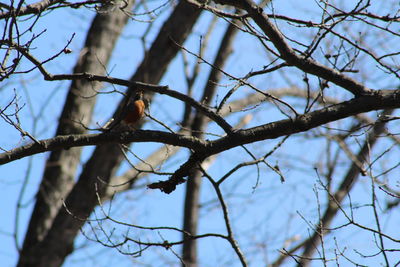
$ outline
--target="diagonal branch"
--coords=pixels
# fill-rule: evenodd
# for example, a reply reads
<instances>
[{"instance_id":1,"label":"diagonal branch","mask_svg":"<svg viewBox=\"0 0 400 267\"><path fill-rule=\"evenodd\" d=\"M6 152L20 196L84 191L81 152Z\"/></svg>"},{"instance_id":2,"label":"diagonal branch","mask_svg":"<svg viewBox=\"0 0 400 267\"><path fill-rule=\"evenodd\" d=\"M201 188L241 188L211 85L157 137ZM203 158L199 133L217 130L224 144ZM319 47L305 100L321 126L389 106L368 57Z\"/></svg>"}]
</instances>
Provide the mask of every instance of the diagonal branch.
<instances>
[{"instance_id":1,"label":"diagonal branch","mask_svg":"<svg viewBox=\"0 0 400 267\"><path fill-rule=\"evenodd\" d=\"M278 51L283 60L305 72L312 74L331 82L343 88L356 96L367 95L372 94L371 89L369 89L361 83L351 78L336 70L323 65L308 57L302 55L298 55L292 47L287 42L276 26L271 22L267 14L264 13L261 7L260 7L251 0L237 0L227 1L223 0L223 4L232 5L244 9L270 40Z\"/></svg>"},{"instance_id":2,"label":"diagonal branch","mask_svg":"<svg viewBox=\"0 0 400 267\"><path fill-rule=\"evenodd\" d=\"M16 49L35 65L47 81L64 80L71 80L77 82L81 81L84 82L107 82L132 88L143 91L149 91L153 93L165 94L180 100L195 108L215 122L227 133L232 133L232 127L220 116L205 105L200 103L189 96L180 92L168 89L168 86L162 86L136 81L130 81L113 77L88 73L60 74L54 75L50 73L44 68L43 63L37 59L22 47L18 46L16 43L12 45Z\"/></svg>"},{"instance_id":3,"label":"diagonal branch","mask_svg":"<svg viewBox=\"0 0 400 267\"><path fill-rule=\"evenodd\" d=\"M394 90L392 91L377 91L374 96L364 96L352 99L352 100L333 105L316 111L301 115L294 119L289 119L277 121L252 128L238 131L232 134L208 143L207 151L195 152L189 160L185 163L166 181L161 181L149 185L149 188L158 189L166 193L170 193L175 190L176 185L185 182L184 177L188 176L191 170L209 156L225 151L238 146L263 140L272 139L279 137L306 131L330 122L338 120L355 115L360 113L383 109L400 108L400 90Z\"/></svg>"}]
</instances>

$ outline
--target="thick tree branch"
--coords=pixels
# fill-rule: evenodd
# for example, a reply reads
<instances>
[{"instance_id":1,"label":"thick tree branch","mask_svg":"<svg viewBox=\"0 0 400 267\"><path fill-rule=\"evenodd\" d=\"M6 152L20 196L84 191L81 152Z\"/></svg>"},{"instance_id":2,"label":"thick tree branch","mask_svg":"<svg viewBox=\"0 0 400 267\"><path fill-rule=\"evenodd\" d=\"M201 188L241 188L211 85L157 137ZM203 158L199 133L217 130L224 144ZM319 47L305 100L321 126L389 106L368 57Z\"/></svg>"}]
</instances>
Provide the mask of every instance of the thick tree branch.
<instances>
[{"instance_id":1,"label":"thick tree branch","mask_svg":"<svg viewBox=\"0 0 400 267\"><path fill-rule=\"evenodd\" d=\"M188 176L190 171L198 164L207 157L241 145L263 140L272 139L279 137L306 131L324 124L355 115L360 113L383 109L400 108L400 90L394 90L392 91L376 91L374 96L366 96L355 98L349 101L334 105L309 113L301 115L296 118L292 119L281 120L252 128L238 131L233 134L208 143L206 150L198 153L194 153L191 158L176 171L169 180L150 184L149 188L162 190L163 192L170 193L175 189L176 185L184 182L184 177Z\"/></svg>"},{"instance_id":2,"label":"thick tree branch","mask_svg":"<svg viewBox=\"0 0 400 267\"><path fill-rule=\"evenodd\" d=\"M92 145L108 143L149 142L163 142L167 144L182 146L199 150L204 154L197 158L204 158L244 144L280 137L306 131L324 124L352 116L361 113L377 110L395 108L400 108L400 90L383 90L375 92L374 96L365 96L352 99L352 100L329 106L316 111L301 115L293 119L287 119L274 122L248 129L240 130L217 140L207 142L206 147L207 152L203 151L205 143L193 137L156 131L138 130L134 132L125 132L122 134L118 132L87 135L67 135L39 141L39 144L35 143L17 148L9 152L0 154L0 163L3 164L27 156L52 150L69 148L77 146ZM185 175L190 168L184 166L186 171L180 170L177 172L178 176Z\"/></svg>"},{"instance_id":3,"label":"thick tree branch","mask_svg":"<svg viewBox=\"0 0 400 267\"><path fill-rule=\"evenodd\" d=\"M110 143L150 142L156 142L190 148L194 150L200 150L205 148L206 142L194 137L158 131L137 130L130 132L110 132L97 134L66 135L38 141L38 143L33 143L20 147L14 149L8 152L0 154L0 164L4 164L21 158L48 151L67 149L72 147L76 147L105 144Z\"/></svg>"}]
</instances>

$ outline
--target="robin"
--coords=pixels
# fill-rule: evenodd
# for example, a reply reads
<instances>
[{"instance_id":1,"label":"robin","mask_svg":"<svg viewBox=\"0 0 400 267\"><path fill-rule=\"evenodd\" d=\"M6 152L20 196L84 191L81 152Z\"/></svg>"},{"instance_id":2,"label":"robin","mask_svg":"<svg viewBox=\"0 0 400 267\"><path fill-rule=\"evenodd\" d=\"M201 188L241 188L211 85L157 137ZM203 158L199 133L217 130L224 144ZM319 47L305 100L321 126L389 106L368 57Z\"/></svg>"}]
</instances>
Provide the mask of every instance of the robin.
<instances>
[{"instance_id":1,"label":"robin","mask_svg":"<svg viewBox=\"0 0 400 267\"><path fill-rule=\"evenodd\" d=\"M130 99L121 115L121 123L128 126L129 128L133 128L138 121L143 117L145 108L145 104L142 98L143 98L143 93L139 92L134 97Z\"/></svg>"},{"instance_id":2,"label":"robin","mask_svg":"<svg viewBox=\"0 0 400 267\"><path fill-rule=\"evenodd\" d=\"M122 110L121 114L116 120L112 120L108 122L104 127L107 131L112 130L123 130L127 128L134 129L135 124L143 117L145 108L145 104L143 100L143 93L139 92L133 97L128 100L128 102Z\"/></svg>"}]
</instances>

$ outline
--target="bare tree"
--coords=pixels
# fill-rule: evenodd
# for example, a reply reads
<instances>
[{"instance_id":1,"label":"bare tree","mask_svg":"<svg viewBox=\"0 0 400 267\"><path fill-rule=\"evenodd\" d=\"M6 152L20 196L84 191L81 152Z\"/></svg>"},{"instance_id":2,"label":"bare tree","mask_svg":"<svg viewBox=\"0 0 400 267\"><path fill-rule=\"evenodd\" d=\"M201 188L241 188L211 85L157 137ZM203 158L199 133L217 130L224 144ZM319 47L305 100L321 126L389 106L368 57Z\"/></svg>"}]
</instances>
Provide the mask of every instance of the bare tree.
<instances>
[{"instance_id":1,"label":"bare tree","mask_svg":"<svg viewBox=\"0 0 400 267\"><path fill-rule=\"evenodd\" d=\"M400 8L395 1L315 1L310 3L241 0L208 2L192 0L175 2L119 1L40 1L28 4L21 0L0 4L3 30L1 43L2 59L0 77L4 84L0 112L6 134L12 141L1 144L0 164L7 166L27 166L16 203L13 238L18 253L17 266L62 266L86 247L106 247L107 253L146 266L297 266L374 265L395 266L400 264L400 240L396 226L399 200L398 113L400 106L399 73ZM94 15L85 36L77 24L58 32L64 41L56 43L57 51L41 51L39 42L52 39L42 24L51 23L49 16L63 17L69 14ZM132 127L108 127L122 124L131 100L142 91L146 102L145 118ZM30 79L41 81L40 86L53 88L58 84L68 88L65 96L56 95L55 89L44 102L36 101ZM47 108L55 98L62 104L55 133L47 126ZM19 220L28 197L33 207L29 222L26 226ZM27 190L31 175L39 183L34 199ZM33 170L42 152L48 153L41 173ZM74 55L77 59L69 72L62 64ZM77 51L75 38L85 39L83 47ZM108 112L109 116L97 114L98 109ZM91 266L100 265L92 258Z\"/></svg>"}]
</instances>

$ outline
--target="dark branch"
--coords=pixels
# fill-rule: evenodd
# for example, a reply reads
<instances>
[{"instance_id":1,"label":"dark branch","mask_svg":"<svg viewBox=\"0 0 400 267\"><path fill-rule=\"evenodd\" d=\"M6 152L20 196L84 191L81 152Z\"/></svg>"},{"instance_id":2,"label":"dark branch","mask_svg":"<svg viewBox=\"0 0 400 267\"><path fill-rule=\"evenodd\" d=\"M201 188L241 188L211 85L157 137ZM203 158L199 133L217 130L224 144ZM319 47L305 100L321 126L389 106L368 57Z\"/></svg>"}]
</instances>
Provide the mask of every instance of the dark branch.
<instances>
[{"instance_id":1,"label":"dark branch","mask_svg":"<svg viewBox=\"0 0 400 267\"><path fill-rule=\"evenodd\" d=\"M180 100L186 103L202 113L218 124L226 133L230 134L232 131L232 126L227 123L224 119L211 109L192 98L180 92L169 89L168 86L160 86L147 83L132 81L106 76L87 73L64 74L54 75L48 72L43 65L44 63L39 60L32 55L25 49L16 44L12 45L16 49L35 65L47 81L64 80L83 80L105 82L125 86L129 88L135 88L144 92L149 91L155 93L164 94Z\"/></svg>"},{"instance_id":2,"label":"dark branch","mask_svg":"<svg viewBox=\"0 0 400 267\"><path fill-rule=\"evenodd\" d=\"M355 98L351 100L337 104L309 113L301 115L293 119L282 120L243 130L236 131L222 138L212 141L203 141L195 137L169 133L159 131L139 130L132 132L122 132L82 135L67 135L39 141L36 143L16 148L8 152L0 154L0 164L4 164L21 158L39 153L60 149L66 149L71 147L103 144L108 143L151 142L157 142L190 148L199 153L203 153L203 155L196 155L197 159L204 159L209 156L213 155L238 146L263 140L271 139L306 131L324 124L362 113L377 110L395 108L400 108L400 90L374 91L374 95ZM180 172L178 179L187 176L187 172ZM193 163L192 167L200 161L192 161L188 160Z\"/></svg>"},{"instance_id":3,"label":"dark branch","mask_svg":"<svg viewBox=\"0 0 400 267\"><path fill-rule=\"evenodd\" d=\"M0 154L0 165L25 157L48 151L67 149L73 147L96 145L111 143L149 142L156 142L178 146L190 148L194 150L201 150L205 148L206 142L194 137L168 133L167 132L143 130L137 130L130 132L110 132L98 134L65 135L43 140L13 149L14 150Z\"/></svg>"},{"instance_id":4,"label":"dark branch","mask_svg":"<svg viewBox=\"0 0 400 267\"><path fill-rule=\"evenodd\" d=\"M24 6L17 10L11 6L1 3L1 7L8 10L4 12L0 12L0 19L3 19L18 16L16 17L36 14L37 15L50 8L56 5L59 5L56 7L63 7L68 6L74 8L76 8L87 5L92 5L97 4L102 2L101 0L89 1L85 1L74 3L63 3L63 0L44 0Z\"/></svg>"},{"instance_id":5,"label":"dark branch","mask_svg":"<svg viewBox=\"0 0 400 267\"><path fill-rule=\"evenodd\" d=\"M316 61L308 57L298 54L287 42L276 26L271 22L267 14L264 13L261 7L257 6L252 0L238 0L228 1L222 0L222 4L232 5L244 9L270 40L279 52L282 59L286 61L287 63L296 67L307 73L312 74L331 82L341 87L350 92L355 96L368 95L372 93L370 89L353 79L336 70L323 65Z\"/></svg>"},{"instance_id":6,"label":"dark branch","mask_svg":"<svg viewBox=\"0 0 400 267\"><path fill-rule=\"evenodd\" d=\"M400 90L394 90L392 91L376 91L373 96L366 96L355 98L351 100L337 104L309 113L301 115L294 119L281 120L252 128L238 131L232 134L208 143L206 150L195 152L189 160L184 164L173 174L169 180L150 184L149 188L155 188L167 193L173 192L177 185L184 182L183 178L187 176L189 171L206 158L212 155L217 154L235 147L263 140L272 139L297 133L304 132L327 123L335 121L358 114L375 110L394 108L400 108Z\"/></svg>"}]
</instances>

